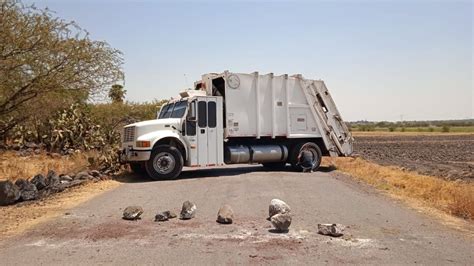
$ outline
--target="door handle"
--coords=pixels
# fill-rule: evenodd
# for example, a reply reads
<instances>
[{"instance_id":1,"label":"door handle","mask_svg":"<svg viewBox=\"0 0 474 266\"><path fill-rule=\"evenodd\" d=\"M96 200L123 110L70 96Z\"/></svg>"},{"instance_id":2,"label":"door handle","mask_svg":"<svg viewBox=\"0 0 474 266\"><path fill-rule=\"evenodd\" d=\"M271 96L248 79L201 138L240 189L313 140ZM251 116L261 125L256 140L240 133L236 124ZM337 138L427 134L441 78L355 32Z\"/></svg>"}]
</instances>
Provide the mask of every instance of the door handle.
<instances>
[{"instance_id":1,"label":"door handle","mask_svg":"<svg viewBox=\"0 0 474 266\"><path fill-rule=\"evenodd\" d=\"M205 129L201 129L200 132L202 134L206 133L205 132Z\"/></svg>"}]
</instances>

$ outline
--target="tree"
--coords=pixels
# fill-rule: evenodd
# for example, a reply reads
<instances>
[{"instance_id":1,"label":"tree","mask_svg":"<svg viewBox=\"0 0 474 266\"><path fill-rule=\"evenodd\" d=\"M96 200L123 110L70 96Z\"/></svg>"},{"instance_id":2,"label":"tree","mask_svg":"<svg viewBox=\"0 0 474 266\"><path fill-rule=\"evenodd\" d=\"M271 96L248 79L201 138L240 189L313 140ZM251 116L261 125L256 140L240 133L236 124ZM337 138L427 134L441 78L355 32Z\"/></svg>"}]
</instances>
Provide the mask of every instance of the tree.
<instances>
[{"instance_id":1,"label":"tree","mask_svg":"<svg viewBox=\"0 0 474 266\"><path fill-rule=\"evenodd\" d=\"M108 97L111 99L113 103L123 103L125 96L125 95L127 91L123 89L123 86L118 84L114 84L109 91Z\"/></svg>"},{"instance_id":2,"label":"tree","mask_svg":"<svg viewBox=\"0 0 474 266\"><path fill-rule=\"evenodd\" d=\"M96 99L103 96L109 86L124 78L121 66L123 62L121 52L110 47L106 42L89 40L88 33L73 22L68 22L56 17L48 10L39 9L33 6L27 6L16 0L0 0L0 137L14 123L26 119L24 110L28 110L31 105L45 99L49 94L79 97L83 99ZM48 104L42 104L45 109Z\"/></svg>"}]
</instances>

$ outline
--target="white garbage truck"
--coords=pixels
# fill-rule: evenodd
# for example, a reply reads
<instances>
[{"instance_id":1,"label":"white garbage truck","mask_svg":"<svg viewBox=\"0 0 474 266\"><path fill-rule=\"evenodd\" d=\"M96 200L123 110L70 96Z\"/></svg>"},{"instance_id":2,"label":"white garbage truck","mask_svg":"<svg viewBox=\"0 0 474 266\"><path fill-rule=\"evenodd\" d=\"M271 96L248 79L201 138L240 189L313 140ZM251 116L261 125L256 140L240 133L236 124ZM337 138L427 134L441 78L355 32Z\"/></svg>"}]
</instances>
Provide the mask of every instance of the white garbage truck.
<instances>
[{"instance_id":1,"label":"white garbage truck","mask_svg":"<svg viewBox=\"0 0 474 266\"><path fill-rule=\"evenodd\" d=\"M306 79L299 75L281 75L277 76L272 73L262 75L257 72L248 74L225 72L219 74L211 73L202 75L202 79L194 83L194 88L181 92L179 99L173 99L161 107L156 119L127 125L123 128L121 160L129 164L132 170L138 173L145 174L156 180L173 179L179 176L184 166L189 167L210 167L231 164L261 164L265 167L276 169L282 168L289 164L296 170L301 172L300 155L304 150L311 152L311 159L314 170L319 167L322 156L349 156L353 150L353 139L323 81Z\"/></svg>"}]
</instances>

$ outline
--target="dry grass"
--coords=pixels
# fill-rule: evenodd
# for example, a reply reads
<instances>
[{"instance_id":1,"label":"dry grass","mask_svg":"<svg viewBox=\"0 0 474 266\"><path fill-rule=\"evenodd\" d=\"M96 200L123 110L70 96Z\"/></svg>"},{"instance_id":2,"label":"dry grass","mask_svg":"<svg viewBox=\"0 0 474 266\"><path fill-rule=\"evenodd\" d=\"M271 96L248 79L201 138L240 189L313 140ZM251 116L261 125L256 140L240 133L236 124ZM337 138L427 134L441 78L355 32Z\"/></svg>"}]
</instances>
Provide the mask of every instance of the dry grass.
<instances>
[{"instance_id":1,"label":"dry grass","mask_svg":"<svg viewBox=\"0 0 474 266\"><path fill-rule=\"evenodd\" d=\"M456 216L468 219L474 219L474 184L446 180L436 177L422 175L395 167L387 166L382 166L372 163L360 158L325 158L324 164L329 165L333 165L339 170L346 173L379 189L385 190L391 194L404 198L420 202L424 205L430 206Z\"/></svg>"},{"instance_id":2,"label":"dry grass","mask_svg":"<svg viewBox=\"0 0 474 266\"><path fill-rule=\"evenodd\" d=\"M74 173L85 169L88 165L87 159L90 154L77 154L69 156L63 156L59 158L53 158L45 153L37 155L25 157L18 157L15 152L5 152L0 154L0 180L5 179L9 179L13 181L19 178L30 178L39 173L46 174L50 170L55 170L58 174L63 173Z\"/></svg>"}]
</instances>

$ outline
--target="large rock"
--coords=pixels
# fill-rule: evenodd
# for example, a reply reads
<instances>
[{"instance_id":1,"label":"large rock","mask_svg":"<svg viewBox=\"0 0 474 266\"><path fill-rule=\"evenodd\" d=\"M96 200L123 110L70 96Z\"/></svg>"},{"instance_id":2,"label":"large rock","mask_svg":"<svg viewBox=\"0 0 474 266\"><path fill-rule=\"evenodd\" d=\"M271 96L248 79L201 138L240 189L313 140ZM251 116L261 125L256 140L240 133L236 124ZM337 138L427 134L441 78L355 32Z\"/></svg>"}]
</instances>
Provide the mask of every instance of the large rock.
<instances>
[{"instance_id":1,"label":"large rock","mask_svg":"<svg viewBox=\"0 0 474 266\"><path fill-rule=\"evenodd\" d=\"M9 205L15 203L20 197L20 191L18 187L10 181L0 181L0 205L5 206L5 205Z\"/></svg>"},{"instance_id":2,"label":"large rock","mask_svg":"<svg viewBox=\"0 0 474 266\"><path fill-rule=\"evenodd\" d=\"M234 216L232 208L229 205L225 204L219 209L217 217L217 222L219 223L226 224L230 224L233 222Z\"/></svg>"},{"instance_id":3,"label":"large rock","mask_svg":"<svg viewBox=\"0 0 474 266\"><path fill-rule=\"evenodd\" d=\"M72 179L69 175L61 175L60 178L61 183L68 182L69 182L73 181L73 177Z\"/></svg>"},{"instance_id":4,"label":"large rock","mask_svg":"<svg viewBox=\"0 0 474 266\"><path fill-rule=\"evenodd\" d=\"M42 174L38 174L32 178L31 183L33 183L39 191L40 190L41 190L48 186L47 180L46 179Z\"/></svg>"},{"instance_id":5,"label":"large rock","mask_svg":"<svg viewBox=\"0 0 474 266\"><path fill-rule=\"evenodd\" d=\"M178 217L176 215L176 214L171 211L163 211L165 212L161 212L155 215L155 221L166 221L170 219Z\"/></svg>"},{"instance_id":6,"label":"large rock","mask_svg":"<svg viewBox=\"0 0 474 266\"><path fill-rule=\"evenodd\" d=\"M78 173L74 176L75 181L76 180L91 180L93 178L87 171L83 171Z\"/></svg>"},{"instance_id":7,"label":"large rock","mask_svg":"<svg viewBox=\"0 0 474 266\"><path fill-rule=\"evenodd\" d=\"M343 226L338 224L318 224L318 232L319 234L331 236L338 237L343 235Z\"/></svg>"},{"instance_id":8,"label":"large rock","mask_svg":"<svg viewBox=\"0 0 474 266\"><path fill-rule=\"evenodd\" d=\"M182 209L180 215L180 219L184 219L183 220L194 218L195 214L197 208L195 204L189 201L185 201L183 204Z\"/></svg>"},{"instance_id":9,"label":"large rock","mask_svg":"<svg viewBox=\"0 0 474 266\"><path fill-rule=\"evenodd\" d=\"M288 204L287 205L284 201L277 199L272 199L270 204L269 207L269 219L271 219L271 217L277 214L282 214L289 213L291 210Z\"/></svg>"},{"instance_id":10,"label":"large rock","mask_svg":"<svg viewBox=\"0 0 474 266\"><path fill-rule=\"evenodd\" d=\"M20 190L26 186L27 186L27 185L29 181L25 179L21 178L20 178L16 180L15 183L15 184Z\"/></svg>"},{"instance_id":11,"label":"large rock","mask_svg":"<svg viewBox=\"0 0 474 266\"><path fill-rule=\"evenodd\" d=\"M97 170L92 170L88 173L92 176L95 177L100 177L101 175L101 173Z\"/></svg>"},{"instance_id":12,"label":"large rock","mask_svg":"<svg viewBox=\"0 0 474 266\"><path fill-rule=\"evenodd\" d=\"M128 220L135 220L140 219L140 216L143 212L143 208L139 206L127 206L123 212L123 219Z\"/></svg>"},{"instance_id":13,"label":"large rock","mask_svg":"<svg viewBox=\"0 0 474 266\"><path fill-rule=\"evenodd\" d=\"M291 213L279 213L274 215L273 215L270 220L272 224L275 228L278 231L283 232L287 232L289 227L291 224L292 218L290 214Z\"/></svg>"},{"instance_id":14,"label":"large rock","mask_svg":"<svg viewBox=\"0 0 474 266\"><path fill-rule=\"evenodd\" d=\"M57 175L55 171L51 170L49 170L47 174L46 178L48 185L49 186L54 187L60 184L60 179L58 175Z\"/></svg>"},{"instance_id":15,"label":"large rock","mask_svg":"<svg viewBox=\"0 0 474 266\"><path fill-rule=\"evenodd\" d=\"M24 201L33 200L37 199L39 195L38 191L35 185L27 180L23 179L18 179L15 183L15 185L19 188L20 192L20 199Z\"/></svg>"}]
</instances>

